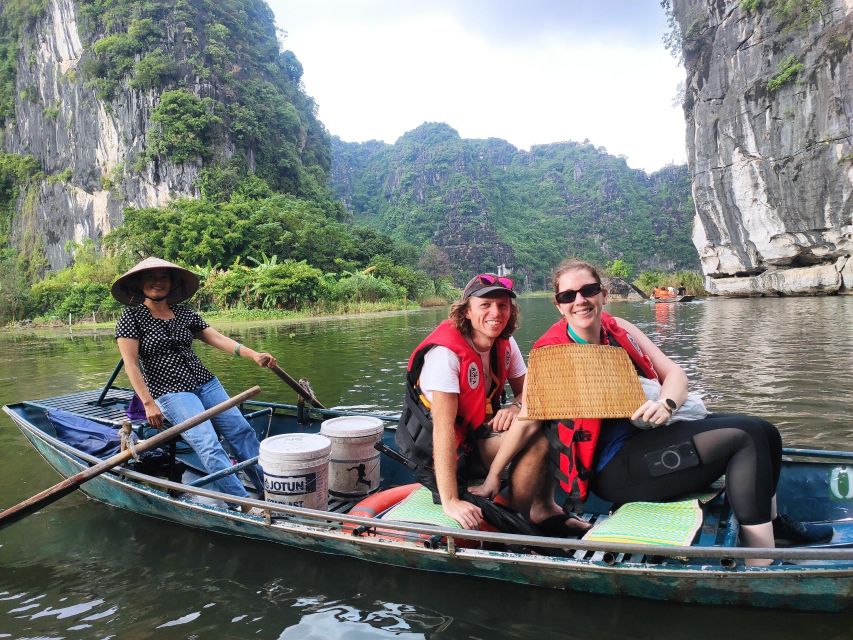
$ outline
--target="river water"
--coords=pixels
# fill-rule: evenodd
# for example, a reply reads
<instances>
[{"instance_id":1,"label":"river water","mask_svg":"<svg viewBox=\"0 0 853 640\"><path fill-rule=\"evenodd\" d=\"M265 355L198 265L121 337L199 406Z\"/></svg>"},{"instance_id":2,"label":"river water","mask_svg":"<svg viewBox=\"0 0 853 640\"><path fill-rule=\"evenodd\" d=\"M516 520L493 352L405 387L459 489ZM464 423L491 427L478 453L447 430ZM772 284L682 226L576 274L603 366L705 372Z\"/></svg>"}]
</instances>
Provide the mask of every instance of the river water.
<instances>
[{"instance_id":1,"label":"river water","mask_svg":"<svg viewBox=\"0 0 853 640\"><path fill-rule=\"evenodd\" d=\"M850 638L853 616L724 609L582 595L396 569L192 530L141 517L91 502L79 492L0 532L0 638L319 638L656 638ZM853 297L703 300L679 305L612 303L607 310L634 322L687 370L693 388L703 392L709 408L753 413L778 423L788 446L849 449L853 440ZM409 352L446 313L444 308L411 313L221 329L252 347L274 352L290 375L310 377L317 397L326 405L398 411L403 373ZM118 358L112 335L87 332L70 335L0 334L0 404L103 386ZM9 506L57 482L59 477L38 457L4 414L0 419L0 506ZM260 399L293 402L294 394L269 372L201 345L198 352L233 394L256 383L265 389ZM516 334L523 353L558 316L547 299L522 299L522 326ZM117 384L128 385L123 373Z\"/></svg>"}]
</instances>

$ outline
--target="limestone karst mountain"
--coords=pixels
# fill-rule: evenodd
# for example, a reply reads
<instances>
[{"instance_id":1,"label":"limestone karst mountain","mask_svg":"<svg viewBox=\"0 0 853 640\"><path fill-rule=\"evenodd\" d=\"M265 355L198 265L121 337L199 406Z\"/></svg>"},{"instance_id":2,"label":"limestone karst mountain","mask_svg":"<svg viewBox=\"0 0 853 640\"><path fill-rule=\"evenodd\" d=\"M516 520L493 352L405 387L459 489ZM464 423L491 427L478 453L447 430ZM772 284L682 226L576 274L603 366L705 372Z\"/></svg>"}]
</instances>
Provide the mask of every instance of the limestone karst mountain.
<instances>
[{"instance_id":1,"label":"limestone karst mountain","mask_svg":"<svg viewBox=\"0 0 853 640\"><path fill-rule=\"evenodd\" d=\"M263 0L204 0L181 2L166 0L117 0L107 3L94 0L14 0L2 3L0 19L2 58L0 73L0 116L4 125L3 148L7 154L33 156L44 177L31 182L20 197L9 228L11 243L23 251L43 250L52 268L68 264L67 241L102 237L122 221L123 208L159 206L179 196L197 196L203 186L200 180L204 168L217 167L230 174L256 173L278 191L309 197L324 190L331 155L328 134L315 116L315 105L300 86L302 67L294 55L279 48L272 12Z\"/></svg>"},{"instance_id":2,"label":"limestone karst mountain","mask_svg":"<svg viewBox=\"0 0 853 640\"><path fill-rule=\"evenodd\" d=\"M536 146L525 152L500 139L466 140L445 123L426 123L400 137L393 145L377 142L347 143L333 137L332 190L353 213L354 220L418 245L433 244L445 252L459 274L495 269L502 264L537 288L546 288L551 268L566 256L578 255L603 265L622 258L635 269L694 269L699 265L690 240L693 212L686 166L668 166L650 175L628 167L624 160L588 143L567 142Z\"/></svg>"},{"instance_id":3,"label":"limestone karst mountain","mask_svg":"<svg viewBox=\"0 0 853 640\"><path fill-rule=\"evenodd\" d=\"M853 4L848 0L727 0L715 3L704 0L670 0L674 24L688 74L684 104L688 135L688 156L697 214L694 237L710 292L735 295L829 293L853 290L853 54Z\"/></svg>"}]
</instances>

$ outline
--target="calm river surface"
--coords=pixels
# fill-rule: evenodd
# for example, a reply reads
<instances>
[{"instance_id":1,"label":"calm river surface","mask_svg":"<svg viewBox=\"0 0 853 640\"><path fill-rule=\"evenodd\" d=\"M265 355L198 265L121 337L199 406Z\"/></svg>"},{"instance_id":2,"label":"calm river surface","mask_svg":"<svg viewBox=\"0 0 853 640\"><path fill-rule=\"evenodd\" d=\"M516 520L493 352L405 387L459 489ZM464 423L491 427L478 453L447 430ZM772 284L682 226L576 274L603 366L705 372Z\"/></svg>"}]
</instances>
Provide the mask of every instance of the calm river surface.
<instances>
[{"instance_id":1,"label":"calm river surface","mask_svg":"<svg viewBox=\"0 0 853 640\"><path fill-rule=\"evenodd\" d=\"M144 518L91 502L78 492L0 533L0 638L489 638L656 638L851 638L853 617L711 608L588 596L395 569L201 532ZM849 449L853 443L853 297L794 299L712 300L680 305L611 303L609 310L634 322L687 370L694 388L703 391L711 409L748 411L778 423L787 444ZM447 311L437 309L414 313L224 330L251 346L278 354L282 367L295 377L308 376L319 399L326 405L398 410L404 366L410 351ZM118 359L111 334L76 333L72 336L0 335L0 404L102 386ZM59 477L37 456L4 413L0 418L0 506L9 506L57 482ZM270 373L201 345L198 351L233 394L256 383L265 389L260 399L292 402L295 395ZM523 326L516 334L523 352L557 318L553 306L545 299L521 300Z\"/></svg>"}]
</instances>

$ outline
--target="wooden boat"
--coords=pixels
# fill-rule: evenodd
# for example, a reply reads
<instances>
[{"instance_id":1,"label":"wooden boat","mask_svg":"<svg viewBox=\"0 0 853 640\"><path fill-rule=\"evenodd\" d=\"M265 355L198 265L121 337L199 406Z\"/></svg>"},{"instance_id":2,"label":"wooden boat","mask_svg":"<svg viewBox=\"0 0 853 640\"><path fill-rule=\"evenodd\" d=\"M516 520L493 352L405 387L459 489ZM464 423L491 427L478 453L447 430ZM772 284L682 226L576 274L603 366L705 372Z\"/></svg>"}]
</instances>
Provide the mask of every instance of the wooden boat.
<instances>
[{"instance_id":1,"label":"wooden boat","mask_svg":"<svg viewBox=\"0 0 853 640\"><path fill-rule=\"evenodd\" d=\"M694 300L695 296L691 295L680 295L682 296L664 297L651 297L648 301L655 303L670 303L685 302L689 302Z\"/></svg>"},{"instance_id":2,"label":"wooden boat","mask_svg":"<svg viewBox=\"0 0 853 640\"><path fill-rule=\"evenodd\" d=\"M89 497L115 507L219 534L238 535L323 553L344 555L376 563L567 590L710 605L731 605L823 611L853 611L853 452L787 449L778 490L779 507L795 519L833 523L834 538L824 546L768 550L737 548L738 525L723 494L706 505L702 525L692 545L668 547L463 530L370 518L371 509L353 510L356 502L330 501L328 511L283 506L262 500L240 499L118 467L83 484L82 489ZM131 397L130 390L111 388L99 405L97 390L8 405L3 408L42 457L60 474L67 478L99 460L59 440L45 410L56 407L109 424L119 424ZM317 433L324 419L353 413L249 400L242 408L260 434ZM409 468L384 456L381 464L382 487L400 487L413 481ZM263 517L197 502L201 496L261 508ZM594 498L587 503L584 517L594 522L606 520L611 506ZM742 559L749 557L785 559L790 563L766 567L746 567ZM377 416L385 421L383 443L393 445L394 416ZM192 454L184 458L192 465Z\"/></svg>"}]
</instances>

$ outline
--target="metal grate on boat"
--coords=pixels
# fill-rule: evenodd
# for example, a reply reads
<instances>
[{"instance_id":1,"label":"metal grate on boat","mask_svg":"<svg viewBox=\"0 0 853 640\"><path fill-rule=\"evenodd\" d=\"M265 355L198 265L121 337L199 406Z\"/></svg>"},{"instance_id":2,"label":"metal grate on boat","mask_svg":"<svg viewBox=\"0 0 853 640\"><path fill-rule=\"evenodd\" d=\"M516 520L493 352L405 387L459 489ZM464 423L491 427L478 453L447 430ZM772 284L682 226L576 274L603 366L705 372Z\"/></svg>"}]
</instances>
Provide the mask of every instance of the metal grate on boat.
<instances>
[{"instance_id":1,"label":"metal grate on boat","mask_svg":"<svg viewBox=\"0 0 853 640\"><path fill-rule=\"evenodd\" d=\"M127 420L126 409L133 395L131 390L116 388L112 388L100 405L96 404L102 390L94 390L82 391L60 396L53 397L26 403L31 405L46 409L60 409L95 420L117 425Z\"/></svg>"}]
</instances>

